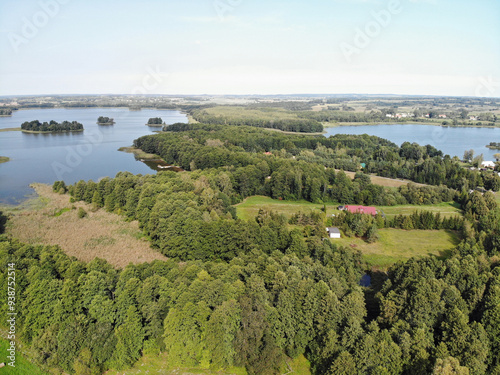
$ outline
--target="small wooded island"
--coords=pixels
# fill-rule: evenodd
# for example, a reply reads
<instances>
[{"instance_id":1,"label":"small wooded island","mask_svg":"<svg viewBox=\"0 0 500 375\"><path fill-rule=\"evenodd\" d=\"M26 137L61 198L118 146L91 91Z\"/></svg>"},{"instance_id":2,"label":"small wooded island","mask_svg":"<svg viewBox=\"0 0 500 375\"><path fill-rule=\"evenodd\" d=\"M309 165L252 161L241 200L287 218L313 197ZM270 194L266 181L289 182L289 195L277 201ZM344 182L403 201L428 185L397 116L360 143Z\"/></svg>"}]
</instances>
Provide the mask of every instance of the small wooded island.
<instances>
[{"instance_id":1,"label":"small wooded island","mask_svg":"<svg viewBox=\"0 0 500 375\"><path fill-rule=\"evenodd\" d=\"M165 124L161 118L159 117L155 117L157 118L150 118L148 121L147 126L159 127L165 125Z\"/></svg>"},{"instance_id":2,"label":"small wooded island","mask_svg":"<svg viewBox=\"0 0 500 375\"><path fill-rule=\"evenodd\" d=\"M68 122L70 121L63 121L61 124L53 120L49 122L45 122L41 123L38 119L30 122L24 122L21 126L21 131L29 133L53 133L70 132L83 131L84 129L82 124L76 121Z\"/></svg>"},{"instance_id":3,"label":"small wooded island","mask_svg":"<svg viewBox=\"0 0 500 375\"><path fill-rule=\"evenodd\" d=\"M12 114L12 109L8 108L1 108L0 111L0 116L11 116Z\"/></svg>"},{"instance_id":4,"label":"small wooded island","mask_svg":"<svg viewBox=\"0 0 500 375\"><path fill-rule=\"evenodd\" d=\"M500 150L500 142L490 142L490 144L486 146L487 148Z\"/></svg>"},{"instance_id":5,"label":"small wooded island","mask_svg":"<svg viewBox=\"0 0 500 375\"><path fill-rule=\"evenodd\" d=\"M115 124L115 122L113 118L101 116L99 118L98 116L97 124L100 125L111 125Z\"/></svg>"}]
</instances>

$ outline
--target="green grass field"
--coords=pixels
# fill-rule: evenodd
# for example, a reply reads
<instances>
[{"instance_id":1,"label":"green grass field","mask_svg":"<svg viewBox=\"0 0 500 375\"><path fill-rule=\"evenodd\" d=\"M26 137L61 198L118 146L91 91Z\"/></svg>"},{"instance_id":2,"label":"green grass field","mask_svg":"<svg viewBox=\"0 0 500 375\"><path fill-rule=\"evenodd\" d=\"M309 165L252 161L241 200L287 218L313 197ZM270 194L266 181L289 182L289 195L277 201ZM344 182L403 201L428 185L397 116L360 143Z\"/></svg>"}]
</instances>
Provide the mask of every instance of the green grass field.
<instances>
[{"instance_id":1,"label":"green grass field","mask_svg":"<svg viewBox=\"0 0 500 375\"><path fill-rule=\"evenodd\" d=\"M333 242L362 252L364 260L373 267L384 268L400 260L404 261L412 257L432 255L439 256L446 256L448 251L455 247L460 242L458 237L453 231L437 230L415 230L409 231L389 228L379 230L379 241L373 244L369 244L358 238L344 238L332 240ZM244 202L236 205L238 218L245 220L252 220L258 213L259 209L277 212L289 218L295 213L300 211L306 213L314 211L321 212L322 204L316 204L305 201L281 201L262 196L248 197ZM460 207L452 202L433 205L427 205L419 206L413 205L378 207L389 217L399 214L410 215L416 210L423 210L441 213L442 216L461 215ZM336 213L338 204L330 203L326 205L328 215Z\"/></svg>"},{"instance_id":2,"label":"green grass field","mask_svg":"<svg viewBox=\"0 0 500 375\"><path fill-rule=\"evenodd\" d=\"M304 213L309 213L313 211L321 212L320 209L324 206L321 204L315 204L304 200L296 201L281 201L263 196L254 196L246 198L242 203L236 205L238 218L245 220L253 219L258 213L259 209L263 209L269 211L273 211L285 215L288 219L295 213L300 211ZM327 209L327 214L331 214L337 211L338 204L330 203L326 205Z\"/></svg>"},{"instance_id":3,"label":"green grass field","mask_svg":"<svg viewBox=\"0 0 500 375\"><path fill-rule=\"evenodd\" d=\"M263 196L254 196L246 198L244 202L236 205L238 218L245 220L253 219L258 213L259 209L278 212L277 213L284 214L288 219L295 213L299 211L306 213L314 211L320 212L324 204L316 204L304 200L298 201L281 201ZM416 211L430 211L435 213L439 213L444 217L456 215L460 215L461 211L459 205L455 202L447 202L434 205L412 205L390 206L377 206L377 210L382 210L388 218L400 214L409 215ZM339 203L326 203L327 216L338 212L337 208ZM500 200L500 193L496 195Z\"/></svg>"},{"instance_id":4,"label":"green grass field","mask_svg":"<svg viewBox=\"0 0 500 375\"><path fill-rule=\"evenodd\" d=\"M379 230L379 240L372 244L367 243L361 239L357 238L351 238L331 239L332 242L352 249L361 251L364 259L370 266L378 268L385 268L398 261L405 261L412 257L416 257L432 255L440 257L446 257L451 249L458 245L459 239L456 233L452 231L442 230L406 230L387 228Z\"/></svg>"},{"instance_id":5,"label":"green grass field","mask_svg":"<svg viewBox=\"0 0 500 375\"><path fill-rule=\"evenodd\" d=\"M7 366L7 351L9 347L9 342L5 339L0 339L0 363L6 363L6 367L0 368L0 374L19 375L47 375L47 373L41 370L36 366L30 362L24 357L20 353L18 349L16 353L15 367Z\"/></svg>"},{"instance_id":6,"label":"green grass field","mask_svg":"<svg viewBox=\"0 0 500 375\"><path fill-rule=\"evenodd\" d=\"M228 119L244 119L267 120L294 120L299 119L297 113L280 108L258 108L258 109L239 106L215 106L217 107L207 108L203 110L211 115L226 117Z\"/></svg>"},{"instance_id":7,"label":"green grass field","mask_svg":"<svg viewBox=\"0 0 500 375\"><path fill-rule=\"evenodd\" d=\"M143 356L131 369L118 371L114 370L110 370L106 372L106 375L125 375L148 374L175 375L192 375L196 374L211 375L247 375L247 371L243 368L239 367L235 367L225 370L216 371L199 368L172 368L168 366L166 355L162 355L158 356ZM282 373L285 373L289 375L311 375L309 361L302 355L290 361L284 367Z\"/></svg>"},{"instance_id":8,"label":"green grass field","mask_svg":"<svg viewBox=\"0 0 500 375\"><path fill-rule=\"evenodd\" d=\"M430 205L411 205L389 206L377 206L377 210L382 210L388 218L401 214L405 215L409 215L416 211L430 211L436 213L440 213L442 217L447 217L457 215L461 215L462 212L458 203L454 202L445 202L440 204Z\"/></svg>"}]
</instances>

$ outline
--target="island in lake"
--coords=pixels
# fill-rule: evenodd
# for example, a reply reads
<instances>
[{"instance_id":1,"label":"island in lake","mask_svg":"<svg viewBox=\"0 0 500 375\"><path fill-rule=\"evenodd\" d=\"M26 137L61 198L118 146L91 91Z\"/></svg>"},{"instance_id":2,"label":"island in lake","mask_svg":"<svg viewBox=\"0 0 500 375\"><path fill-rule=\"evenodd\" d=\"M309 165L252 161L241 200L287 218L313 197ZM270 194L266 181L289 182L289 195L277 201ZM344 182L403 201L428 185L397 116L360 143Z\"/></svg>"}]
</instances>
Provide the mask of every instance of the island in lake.
<instances>
[{"instance_id":1,"label":"island in lake","mask_svg":"<svg viewBox=\"0 0 500 375\"><path fill-rule=\"evenodd\" d=\"M70 132L83 131L84 129L82 124L76 121L68 122L70 121L63 121L61 124L53 120L49 122L45 122L41 123L38 119L30 122L24 122L21 126L21 131L28 133L53 133Z\"/></svg>"},{"instance_id":2,"label":"island in lake","mask_svg":"<svg viewBox=\"0 0 500 375\"><path fill-rule=\"evenodd\" d=\"M1 156L0 157L0 164L3 163L7 162L11 159L9 157Z\"/></svg>"},{"instance_id":3,"label":"island in lake","mask_svg":"<svg viewBox=\"0 0 500 375\"><path fill-rule=\"evenodd\" d=\"M115 122L113 118L101 116L99 118L98 116L97 124L100 125L111 125L115 124Z\"/></svg>"},{"instance_id":4,"label":"island in lake","mask_svg":"<svg viewBox=\"0 0 500 375\"><path fill-rule=\"evenodd\" d=\"M155 117L157 118L150 118L148 121L147 126L158 127L165 125L165 124L161 118L159 117Z\"/></svg>"},{"instance_id":5,"label":"island in lake","mask_svg":"<svg viewBox=\"0 0 500 375\"><path fill-rule=\"evenodd\" d=\"M500 142L490 142L490 144L485 146L487 147L487 148L500 150Z\"/></svg>"},{"instance_id":6,"label":"island in lake","mask_svg":"<svg viewBox=\"0 0 500 375\"><path fill-rule=\"evenodd\" d=\"M0 116L12 116L12 109L8 108L1 108L0 111Z\"/></svg>"}]
</instances>

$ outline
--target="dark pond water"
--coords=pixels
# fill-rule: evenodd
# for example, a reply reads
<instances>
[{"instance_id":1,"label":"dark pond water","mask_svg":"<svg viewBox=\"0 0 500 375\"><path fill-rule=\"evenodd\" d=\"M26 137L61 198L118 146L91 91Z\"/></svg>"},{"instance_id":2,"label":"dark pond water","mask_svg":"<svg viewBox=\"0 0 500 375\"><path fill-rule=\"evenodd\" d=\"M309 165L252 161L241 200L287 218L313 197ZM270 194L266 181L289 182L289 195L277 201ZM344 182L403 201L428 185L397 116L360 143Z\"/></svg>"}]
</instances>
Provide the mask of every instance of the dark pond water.
<instances>
[{"instance_id":1,"label":"dark pond water","mask_svg":"<svg viewBox=\"0 0 500 375\"><path fill-rule=\"evenodd\" d=\"M371 276L367 273L365 273L362 277L359 282L359 285L363 287L370 287L371 285Z\"/></svg>"},{"instance_id":2,"label":"dark pond water","mask_svg":"<svg viewBox=\"0 0 500 375\"><path fill-rule=\"evenodd\" d=\"M415 125L411 124L401 125L392 125L347 126L342 126L330 128L326 128L326 136L338 134L367 134L377 136L391 141L395 143L399 146L406 141L415 142L421 145L425 145L429 144L451 156L457 156L462 158L465 150L473 149L476 155L483 154L485 160L490 160L494 161L493 154L500 152L499 150L492 150L485 147L491 142L500 142L500 128L455 127L450 127L426 125Z\"/></svg>"},{"instance_id":3,"label":"dark pond water","mask_svg":"<svg viewBox=\"0 0 500 375\"><path fill-rule=\"evenodd\" d=\"M93 108L89 109L37 109L15 111L12 117L0 117L0 129L18 127L24 122L35 120L46 121L55 120L59 122L64 120L81 122L84 126L84 132L53 134L26 134L19 131L0 132L0 156L10 157L10 162L0 164L0 203L14 204L22 200L33 191L28 187L31 182L52 183L57 180L63 180L68 183L74 183L81 179L86 180L92 179L95 181L106 176L114 177L119 171L128 171L134 174L157 173L150 166L135 159L133 154L117 151L120 147L132 145L134 139L160 129L144 126L150 117L160 117L168 124L179 122L187 122L186 116L178 111L154 110L131 111L127 108ZM100 115L115 118L115 125L100 126L95 123Z\"/></svg>"}]
</instances>

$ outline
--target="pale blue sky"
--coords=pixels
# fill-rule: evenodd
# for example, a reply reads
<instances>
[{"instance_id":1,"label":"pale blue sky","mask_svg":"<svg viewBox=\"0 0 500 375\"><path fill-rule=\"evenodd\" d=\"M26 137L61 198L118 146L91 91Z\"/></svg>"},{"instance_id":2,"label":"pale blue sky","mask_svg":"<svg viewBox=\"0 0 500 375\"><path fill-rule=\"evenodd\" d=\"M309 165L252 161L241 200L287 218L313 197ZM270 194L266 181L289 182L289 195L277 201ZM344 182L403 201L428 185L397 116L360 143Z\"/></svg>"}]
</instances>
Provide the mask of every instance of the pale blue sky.
<instances>
[{"instance_id":1,"label":"pale blue sky","mask_svg":"<svg viewBox=\"0 0 500 375\"><path fill-rule=\"evenodd\" d=\"M145 92L151 94L278 94L301 93L343 93L500 96L500 0L314 0L310 1L218 0L148 0L143 1L115 0L0 0L0 95L37 94L128 94ZM367 46L354 42L359 30L367 31L373 34L363 41ZM381 22L374 13L386 15Z\"/></svg>"}]
</instances>

